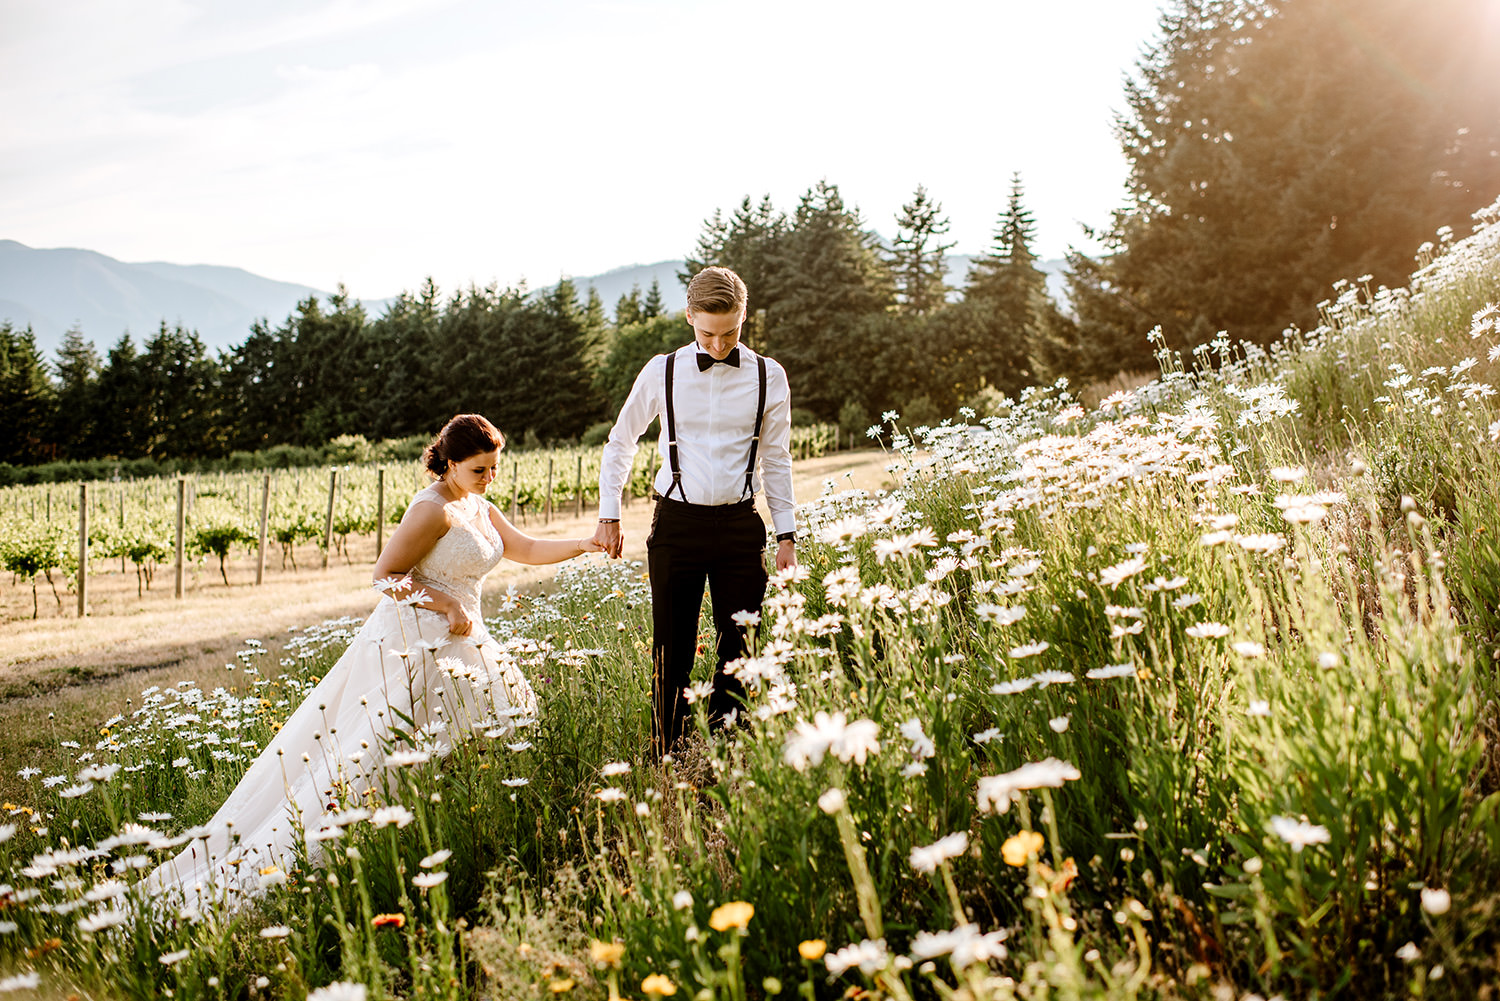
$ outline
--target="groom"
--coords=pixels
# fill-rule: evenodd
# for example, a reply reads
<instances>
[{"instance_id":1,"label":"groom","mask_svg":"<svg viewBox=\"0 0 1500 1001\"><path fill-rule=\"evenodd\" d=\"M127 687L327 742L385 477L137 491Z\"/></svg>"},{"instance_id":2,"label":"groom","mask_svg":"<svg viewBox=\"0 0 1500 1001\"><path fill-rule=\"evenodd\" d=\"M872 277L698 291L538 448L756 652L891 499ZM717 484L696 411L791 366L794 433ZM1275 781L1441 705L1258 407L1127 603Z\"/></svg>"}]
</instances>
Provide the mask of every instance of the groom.
<instances>
[{"instance_id":1,"label":"groom","mask_svg":"<svg viewBox=\"0 0 1500 1001\"><path fill-rule=\"evenodd\" d=\"M776 569L795 566L795 523L790 450L790 392L783 366L738 344L748 302L743 279L725 267L706 267L688 285L686 315L696 342L650 360L639 374L604 447L600 475L600 516L594 539L613 558L621 555L620 500L640 436L655 417L662 419L658 449L664 460L653 484L656 504L647 545L653 607L653 751L658 757L671 751L682 737L689 712L684 696L697 650L698 625L705 580L710 592L717 635L717 665L707 709L711 724L720 725L735 709L744 687L723 668L746 651L744 628L733 620L736 613L760 611L768 577L765 564L766 529L754 506L754 494L763 484L777 538Z\"/></svg>"}]
</instances>

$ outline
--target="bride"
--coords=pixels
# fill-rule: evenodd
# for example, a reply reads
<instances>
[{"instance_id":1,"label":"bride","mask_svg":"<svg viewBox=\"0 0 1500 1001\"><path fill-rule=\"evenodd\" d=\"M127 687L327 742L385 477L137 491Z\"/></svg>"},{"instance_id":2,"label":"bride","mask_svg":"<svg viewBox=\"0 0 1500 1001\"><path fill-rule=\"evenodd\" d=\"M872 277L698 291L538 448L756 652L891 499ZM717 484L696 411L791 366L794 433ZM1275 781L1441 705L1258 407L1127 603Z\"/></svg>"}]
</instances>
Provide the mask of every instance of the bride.
<instances>
[{"instance_id":1,"label":"bride","mask_svg":"<svg viewBox=\"0 0 1500 1001\"><path fill-rule=\"evenodd\" d=\"M143 885L152 893L234 905L284 877L304 840L309 860L318 859L319 834L341 820L340 807L357 807L367 790L377 787L384 765L448 752L465 731L483 730L499 737L537 709L534 693L511 656L488 634L480 615L481 582L503 555L523 564L551 564L601 549L592 539L542 540L519 532L484 495L495 476L503 435L481 415L463 414L450 420L423 454L424 465L437 481L416 494L374 568L375 586L385 594L338 661L282 726L208 824L190 831L186 848L152 872Z\"/></svg>"}]
</instances>

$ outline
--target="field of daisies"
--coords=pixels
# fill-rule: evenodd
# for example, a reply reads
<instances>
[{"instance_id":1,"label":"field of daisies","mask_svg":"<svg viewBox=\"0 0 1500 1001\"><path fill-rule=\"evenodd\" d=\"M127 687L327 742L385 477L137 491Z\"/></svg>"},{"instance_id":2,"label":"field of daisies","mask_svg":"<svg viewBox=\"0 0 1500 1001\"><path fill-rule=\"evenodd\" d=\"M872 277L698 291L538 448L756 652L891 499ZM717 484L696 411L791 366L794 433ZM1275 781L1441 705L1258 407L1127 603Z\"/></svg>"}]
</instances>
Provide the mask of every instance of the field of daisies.
<instances>
[{"instance_id":1,"label":"field of daisies","mask_svg":"<svg viewBox=\"0 0 1500 1001\"><path fill-rule=\"evenodd\" d=\"M649 590L640 565L598 562L560 571L554 595L509 601L489 627L538 690L538 715L493 719L441 757L434 728L400 734L401 748L327 748L352 763L384 751L381 781L306 831L303 864L257 872L258 897L168 904L134 888L145 872L192 840L259 749L338 655L358 623L332 622L308 631L275 657L250 643L215 691L188 684L142 692L109 718L78 722L51 758L25 768L0 832L0 990L104 998L901 998L1483 998L1500 978L1500 719L1496 675L1500 646L1500 405L1500 202L1469 237L1426 248L1408 289L1338 286L1319 326L1266 351L1218 341L1189 359L1162 349L1160 380L1085 411L1061 385L1029 393L996 413L910 429L892 414L880 429L904 486L885 496L828 488L802 509L801 566L773 580L751 655L734 666L752 691L737 725L658 765L649 761ZM414 650L415 671L441 651Z\"/></svg>"}]
</instances>

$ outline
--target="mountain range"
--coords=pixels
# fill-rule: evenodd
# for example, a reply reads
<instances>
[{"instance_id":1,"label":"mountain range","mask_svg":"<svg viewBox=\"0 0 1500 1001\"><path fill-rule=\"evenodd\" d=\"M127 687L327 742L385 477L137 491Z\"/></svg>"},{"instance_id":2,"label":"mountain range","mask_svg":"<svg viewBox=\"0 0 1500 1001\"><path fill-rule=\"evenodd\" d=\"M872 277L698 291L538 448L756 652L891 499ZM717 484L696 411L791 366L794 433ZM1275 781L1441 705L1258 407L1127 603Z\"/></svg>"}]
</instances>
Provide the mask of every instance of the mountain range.
<instances>
[{"instance_id":1,"label":"mountain range","mask_svg":"<svg viewBox=\"0 0 1500 1001\"><path fill-rule=\"evenodd\" d=\"M140 343L164 322L196 330L210 350L228 349L242 342L256 319L279 323L311 294L326 300L330 293L313 287L268 279L239 268L213 265L184 265L160 262L128 263L82 248L36 249L12 240L0 240L0 319L17 328L31 327L44 354L52 355L68 329L75 326L103 352L127 331ZM658 282L666 309L675 310L685 307L685 291L677 276L685 265L680 259L632 266L572 279L581 299L593 286L610 314L620 296L638 287L644 296L654 278ZM966 255L949 255L947 262L949 284L962 287L973 257ZM1063 260L1039 261L1053 295L1061 300ZM390 300L360 300L371 315L379 315Z\"/></svg>"}]
</instances>

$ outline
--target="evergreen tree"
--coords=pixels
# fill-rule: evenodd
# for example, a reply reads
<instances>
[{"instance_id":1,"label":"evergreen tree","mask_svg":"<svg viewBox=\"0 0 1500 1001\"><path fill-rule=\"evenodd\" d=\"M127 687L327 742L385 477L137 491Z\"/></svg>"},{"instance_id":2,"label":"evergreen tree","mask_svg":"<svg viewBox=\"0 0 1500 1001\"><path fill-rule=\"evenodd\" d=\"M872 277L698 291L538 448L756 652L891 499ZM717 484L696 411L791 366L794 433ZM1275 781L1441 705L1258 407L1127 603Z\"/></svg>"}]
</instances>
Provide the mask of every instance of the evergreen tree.
<instances>
[{"instance_id":1,"label":"evergreen tree","mask_svg":"<svg viewBox=\"0 0 1500 1001\"><path fill-rule=\"evenodd\" d=\"M646 318L643 312L639 283L635 283L630 293L621 295L617 301L614 312L614 322L617 328L640 322Z\"/></svg>"},{"instance_id":2,"label":"evergreen tree","mask_svg":"<svg viewBox=\"0 0 1500 1001\"><path fill-rule=\"evenodd\" d=\"M604 412L610 417L618 414L642 368L653 356L676 350L692 339L692 331L681 314L657 316L619 329L608 354L596 373L594 386L603 403Z\"/></svg>"},{"instance_id":3,"label":"evergreen tree","mask_svg":"<svg viewBox=\"0 0 1500 1001\"><path fill-rule=\"evenodd\" d=\"M51 460L57 457L56 445L49 440L55 412L55 401L45 362L38 349L32 329L16 330L9 321L0 322L0 426L7 430L0 438L0 461L19 465Z\"/></svg>"},{"instance_id":4,"label":"evergreen tree","mask_svg":"<svg viewBox=\"0 0 1500 1001\"><path fill-rule=\"evenodd\" d=\"M897 234L893 242L891 268L894 281L896 302L904 312L917 315L925 314L946 304L949 289L946 283L946 253L956 244L939 242L950 229L950 223L942 214L941 204L930 199L924 187L919 184L911 201L903 206L897 218Z\"/></svg>"},{"instance_id":5,"label":"evergreen tree","mask_svg":"<svg viewBox=\"0 0 1500 1001\"><path fill-rule=\"evenodd\" d=\"M433 430L453 414L471 412L486 414L508 433L522 433L515 416L518 409L516 374L521 339L515 333L516 316L527 308L522 295L512 291L501 292L495 287L471 287L466 294L453 297L439 319L438 354L434 368L436 388L441 391L439 411L433 415Z\"/></svg>"},{"instance_id":6,"label":"evergreen tree","mask_svg":"<svg viewBox=\"0 0 1500 1001\"><path fill-rule=\"evenodd\" d=\"M1036 294L1046 292L1046 277L1037 267L1031 246L1035 238L1035 221L1023 202L1023 190L1019 173L1012 175L1010 195L1006 210L1001 215L990 252L976 259L971 266L965 296L971 300L982 300L1004 314L1019 328L1027 324Z\"/></svg>"},{"instance_id":7,"label":"evergreen tree","mask_svg":"<svg viewBox=\"0 0 1500 1001\"><path fill-rule=\"evenodd\" d=\"M362 307L341 284L335 294L328 299L326 311L313 296L299 306L296 335L305 394L298 437L303 444L320 445L339 435L366 432L374 398L367 358L366 318ZM429 276L422 292L436 298L437 290Z\"/></svg>"},{"instance_id":8,"label":"evergreen tree","mask_svg":"<svg viewBox=\"0 0 1500 1001\"><path fill-rule=\"evenodd\" d=\"M229 351L225 359L221 390L221 403L227 431L226 446L229 450L253 451L289 440L278 436L274 419L288 406L282 378L288 366L283 360L280 341L263 320L256 320L244 341Z\"/></svg>"},{"instance_id":9,"label":"evergreen tree","mask_svg":"<svg viewBox=\"0 0 1500 1001\"><path fill-rule=\"evenodd\" d=\"M169 327L164 321L154 336L146 341L137 367L139 389L147 418L140 454L154 459L175 458L203 458L222 455L226 444L218 404L221 397L218 385L219 366L216 360L208 356L206 347L197 333L181 326Z\"/></svg>"},{"instance_id":10,"label":"evergreen tree","mask_svg":"<svg viewBox=\"0 0 1500 1001\"><path fill-rule=\"evenodd\" d=\"M582 359L590 370L596 372L604 362L611 348L615 334L615 330L605 309L600 295L595 287L590 285L580 317L586 345Z\"/></svg>"},{"instance_id":11,"label":"evergreen tree","mask_svg":"<svg viewBox=\"0 0 1500 1001\"><path fill-rule=\"evenodd\" d=\"M959 336L960 351L969 353L980 376L1001 391L1011 394L1035 381L1032 360L1044 319L1056 312L1048 295L1045 275L1037 266L1032 244L1035 238L1035 220L1024 204L1022 183L1019 174L1013 174L1006 210L1001 214L990 252L976 259L971 266L964 298L967 336Z\"/></svg>"},{"instance_id":12,"label":"evergreen tree","mask_svg":"<svg viewBox=\"0 0 1500 1001\"><path fill-rule=\"evenodd\" d=\"M95 421L98 415L96 395L101 363L93 343L85 338L79 328L73 326L65 334L57 352L56 422L50 434L63 457L73 459L92 458L95 454Z\"/></svg>"},{"instance_id":13,"label":"evergreen tree","mask_svg":"<svg viewBox=\"0 0 1500 1001\"><path fill-rule=\"evenodd\" d=\"M599 401L594 393L591 374L582 361L587 345L572 281L564 280L546 296L526 310L530 331L514 364L516 406L525 409L526 417L516 423L547 442L575 438L600 417Z\"/></svg>"},{"instance_id":14,"label":"evergreen tree","mask_svg":"<svg viewBox=\"0 0 1500 1001\"><path fill-rule=\"evenodd\" d=\"M378 361L378 367L368 374L372 394L379 402L368 437L395 437L435 433L454 412L449 409L447 384L462 374L442 370L438 364L443 342L441 330L442 313L435 284L429 277L418 294L403 291L371 326L369 337L371 358Z\"/></svg>"},{"instance_id":15,"label":"evergreen tree","mask_svg":"<svg viewBox=\"0 0 1500 1001\"><path fill-rule=\"evenodd\" d=\"M653 277L651 285L641 307L641 319L648 320L664 315L665 311L659 280Z\"/></svg>"},{"instance_id":16,"label":"evergreen tree","mask_svg":"<svg viewBox=\"0 0 1500 1001\"><path fill-rule=\"evenodd\" d=\"M1090 354L1142 368L1151 365L1145 333L1160 324L1172 348L1187 350L1226 329L1232 336L1268 343L1288 325L1316 323L1316 305L1334 280L1368 274L1372 284L1398 284L1410 270L1412 251L1442 225L1467 228L1469 213L1493 199L1500 186L1500 77L1484 47L1493 4L1479 0L1180 0L1161 20L1161 38L1145 55L1126 91L1128 110L1117 122L1117 134L1131 166L1128 201L1105 234L1106 257L1074 268L1069 280Z\"/></svg>"},{"instance_id":17,"label":"evergreen tree","mask_svg":"<svg viewBox=\"0 0 1500 1001\"><path fill-rule=\"evenodd\" d=\"M748 289L747 319L741 336L745 343L758 351L763 348L763 325L780 288L780 273L786 262L783 245L789 233L789 220L776 209L767 195L756 205L746 196L729 221L725 223L718 209L707 223L693 253L688 255L685 271L678 275L684 286L703 267L714 265L731 268L745 281Z\"/></svg>"},{"instance_id":18,"label":"evergreen tree","mask_svg":"<svg viewBox=\"0 0 1500 1001\"><path fill-rule=\"evenodd\" d=\"M795 405L833 421L846 399L857 394L868 377L856 331L862 317L888 309L894 297L888 269L879 256L877 238L864 228L857 212L846 207L837 186L822 180L803 196L789 227L775 242L775 259L766 263L763 296L766 303L764 350L787 365Z\"/></svg>"},{"instance_id":19,"label":"evergreen tree","mask_svg":"<svg viewBox=\"0 0 1500 1001\"><path fill-rule=\"evenodd\" d=\"M141 357L128 330L108 352L96 386L97 412L95 432L95 456L125 459L143 457L150 433L151 408L144 392Z\"/></svg>"}]
</instances>

